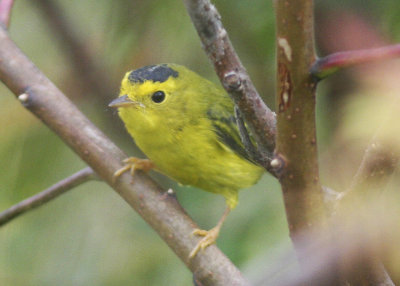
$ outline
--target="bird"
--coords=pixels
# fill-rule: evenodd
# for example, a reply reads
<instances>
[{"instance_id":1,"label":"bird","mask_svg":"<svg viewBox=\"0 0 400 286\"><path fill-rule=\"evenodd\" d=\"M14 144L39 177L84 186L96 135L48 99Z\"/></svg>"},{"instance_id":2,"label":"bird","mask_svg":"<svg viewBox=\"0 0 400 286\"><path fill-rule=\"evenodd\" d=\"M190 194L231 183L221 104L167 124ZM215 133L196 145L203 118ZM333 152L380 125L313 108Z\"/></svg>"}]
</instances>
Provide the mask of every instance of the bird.
<instances>
[{"instance_id":1,"label":"bird","mask_svg":"<svg viewBox=\"0 0 400 286\"><path fill-rule=\"evenodd\" d=\"M189 255L191 259L201 250L216 242L223 224L230 211L234 209L238 202L238 190L254 185L260 178L265 171L247 152L237 125L238 118L235 114L235 105L224 89L182 65L166 63L165 64L149 65L126 73L121 83L119 97L110 102L109 107L118 108L118 114L132 138L148 159L141 159L133 157L124 160L125 166L115 172L114 177L118 178L121 174L129 170L133 173L138 169L146 171L153 169L173 179L183 185L187 185L224 196L227 206L221 218L215 227L209 230L195 229L192 234L202 237Z\"/></svg>"}]
</instances>

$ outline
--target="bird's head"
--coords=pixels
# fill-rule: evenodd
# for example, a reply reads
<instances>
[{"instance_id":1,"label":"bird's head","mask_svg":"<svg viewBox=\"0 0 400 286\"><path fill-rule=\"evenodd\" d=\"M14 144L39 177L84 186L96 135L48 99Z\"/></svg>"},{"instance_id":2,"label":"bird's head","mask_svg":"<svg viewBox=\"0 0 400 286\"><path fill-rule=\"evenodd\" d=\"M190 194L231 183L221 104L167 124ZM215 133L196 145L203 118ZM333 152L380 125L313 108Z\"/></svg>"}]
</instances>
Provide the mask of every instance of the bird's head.
<instances>
[{"instance_id":1,"label":"bird's head","mask_svg":"<svg viewBox=\"0 0 400 286\"><path fill-rule=\"evenodd\" d=\"M186 68L182 66L174 64L162 64L147 66L128 72L122 80L119 97L111 102L109 106L114 108L118 108L120 116L125 122L130 121L146 121L147 125L153 125L157 124L162 120L167 121L173 117L184 117L189 113L193 112L203 104L201 98L196 99L196 95L201 94L202 86L209 84L209 82Z\"/></svg>"}]
</instances>

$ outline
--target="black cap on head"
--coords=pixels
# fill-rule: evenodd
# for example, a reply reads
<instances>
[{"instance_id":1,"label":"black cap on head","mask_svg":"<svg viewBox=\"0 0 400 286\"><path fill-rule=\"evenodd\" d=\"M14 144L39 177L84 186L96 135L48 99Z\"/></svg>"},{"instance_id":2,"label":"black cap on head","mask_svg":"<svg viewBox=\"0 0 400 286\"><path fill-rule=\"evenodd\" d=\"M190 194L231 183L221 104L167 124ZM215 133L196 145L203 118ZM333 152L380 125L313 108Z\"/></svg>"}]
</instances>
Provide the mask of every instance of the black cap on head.
<instances>
[{"instance_id":1,"label":"black cap on head","mask_svg":"<svg viewBox=\"0 0 400 286\"><path fill-rule=\"evenodd\" d=\"M160 83L164 82L171 76L177 78L179 73L165 64L161 64L163 65L152 65L143 67L138 69L131 72L128 77L129 81L130 81L134 83L142 83L145 81L150 80L154 82L160 82Z\"/></svg>"}]
</instances>

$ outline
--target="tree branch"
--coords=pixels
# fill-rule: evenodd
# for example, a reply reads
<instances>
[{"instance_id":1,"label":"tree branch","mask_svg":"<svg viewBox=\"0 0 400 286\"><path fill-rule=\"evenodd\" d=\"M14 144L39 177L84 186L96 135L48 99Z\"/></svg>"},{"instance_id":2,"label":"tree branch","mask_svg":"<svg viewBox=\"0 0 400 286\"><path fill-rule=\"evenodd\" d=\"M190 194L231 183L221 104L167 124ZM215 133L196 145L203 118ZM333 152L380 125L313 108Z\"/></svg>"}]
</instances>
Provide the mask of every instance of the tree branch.
<instances>
[{"instance_id":1,"label":"tree branch","mask_svg":"<svg viewBox=\"0 0 400 286\"><path fill-rule=\"evenodd\" d=\"M19 203L0 213L0 226L4 225L9 222L13 219L26 212L34 209L54 199L77 186L95 178L95 174L91 168L88 167L58 182L49 188L29 198L24 200Z\"/></svg>"},{"instance_id":2,"label":"tree branch","mask_svg":"<svg viewBox=\"0 0 400 286\"><path fill-rule=\"evenodd\" d=\"M282 187L287 217L291 236L296 247L297 243L295 238L300 237L300 233L309 232L316 228L326 227L326 216L319 176L316 138L315 107L315 94L316 84L310 75L309 69L315 58L313 27L313 0L293 0L291 1L276 1L277 49L277 64L278 68L277 81L277 96L276 100L278 113L276 159L276 164L280 169L279 179Z\"/></svg>"},{"instance_id":3,"label":"tree branch","mask_svg":"<svg viewBox=\"0 0 400 286\"><path fill-rule=\"evenodd\" d=\"M239 108L257 144L259 151L260 160L266 169L273 171L270 165L271 155L275 146L276 124L275 113L270 110L263 101L256 90L247 72L241 63L231 43L227 33L221 22L221 17L216 8L211 4L209 0L184 0L184 3L202 42L205 51L213 64L217 74L222 84Z\"/></svg>"},{"instance_id":4,"label":"tree branch","mask_svg":"<svg viewBox=\"0 0 400 286\"><path fill-rule=\"evenodd\" d=\"M139 171L135 173L134 177L127 173L122 175L115 183L112 176L116 170L122 167L121 161L127 156L83 115L34 65L15 45L10 39L4 28L0 26L0 78L19 99L22 104L45 123L50 128L86 162L89 166L141 215L171 248L204 285L246 285L247 283L238 270L222 253L216 246L211 246L191 260L187 257L200 239L190 235L196 226L177 202L174 196L170 195L161 189L156 183Z\"/></svg>"},{"instance_id":5,"label":"tree branch","mask_svg":"<svg viewBox=\"0 0 400 286\"><path fill-rule=\"evenodd\" d=\"M371 62L375 62L381 60L400 57L400 44L396 44L398 45L393 45L379 48L360 50L338 52L316 60L312 66L310 70L311 74L318 80L321 80L341 69L347 67L361 64Z\"/></svg>"},{"instance_id":6,"label":"tree branch","mask_svg":"<svg viewBox=\"0 0 400 286\"><path fill-rule=\"evenodd\" d=\"M347 238L345 234L346 218L343 214L336 216L331 231L336 235L334 241L330 238L330 234L327 230L326 210L322 200L322 192L319 178L315 128L315 97L316 81L309 71L315 59L313 17L313 0L308 0L276 1L278 67L277 106L278 114L276 159L280 161L281 172L280 177L290 233L302 265L306 265L309 253L302 253L301 241L296 241L305 233L316 233L315 242L318 243L327 239L335 244L341 239L341 244L337 248L339 252L337 263L333 264L331 269L332 279L325 284L313 281L313 285L380 285L383 281L387 281L387 274L379 261L375 257L369 256L370 252L354 263L348 264L354 251L346 248ZM351 221L359 222L357 217Z\"/></svg>"}]
</instances>

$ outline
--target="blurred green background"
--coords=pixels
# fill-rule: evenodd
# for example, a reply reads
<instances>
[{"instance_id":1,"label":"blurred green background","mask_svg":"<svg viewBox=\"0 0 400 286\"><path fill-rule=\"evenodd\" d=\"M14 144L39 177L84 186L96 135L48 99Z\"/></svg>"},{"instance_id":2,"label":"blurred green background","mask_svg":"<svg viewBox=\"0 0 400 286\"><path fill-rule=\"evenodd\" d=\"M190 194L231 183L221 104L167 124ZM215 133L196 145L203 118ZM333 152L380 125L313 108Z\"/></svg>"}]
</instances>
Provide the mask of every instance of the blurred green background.
<instances>
[{"instance_id":1,"label":"blurred green background","mask_svg":"<svg viewBox=\"0 0 400 286\"><path fill-rule=\"evenodd\" d=\"M117 96L120 80L126 71L150 64L165 62L173 62L185 65L213 81L218 82L181 0L121 1L37 1L18 0L14 6L9 33L19 46L33 61L85 114L129 155L140 155L114 112L107 107L107 103ZM0 228L0 285L191 285L192 275L149 226L116 194L106 185L100 182L88 182L38 209L20 217ZM31 196L84 167L84 163L43 124L23 108L5 86L0 85L0 210L5 209L25 198ZM276 180L266 174L257 185L240 193L240 204L229 217L222 230L218 245L252 282L264 281L266 273L270 274L268 286L286 272L297 268L292 253L279 185ZM371 115L360 112L378 104L373 100L358 113L357 95L368 89L371 94L396 94L400 89L393 87L383 91L377 79L373 90L364 67L340 73L323 83L318 89L318 130L322 177L325 184L341 190L347 186L359 163L365 144L372 135L374 129L364 121ZM322 1L316 1L316 32L319 54L323 55L334 51L383 45L400 40L400 6L398 0L374 1ZM215 3L236 49L259 91L269 106L274 109L275 56L273 1L259 0L216 0ZM222 197L193 189L178 186L167 178L151 173L161 184L176 190L179 201L200 226L207 229L214 226L224 210L224 201ZM75 48L68 43L55 19L64 19L75 38L89 55L77 64ZM97 73L83 74L82 69L92 64ZM290 259L283 262L278 257L289 254ZM398 61L393 61L390 66L399 67ZM339 164L338 157L344 160Z\"/></svg>"}]
</instances>

